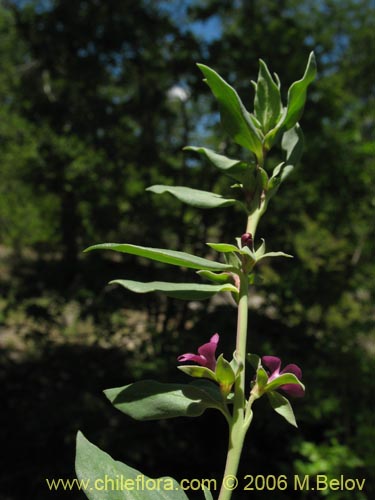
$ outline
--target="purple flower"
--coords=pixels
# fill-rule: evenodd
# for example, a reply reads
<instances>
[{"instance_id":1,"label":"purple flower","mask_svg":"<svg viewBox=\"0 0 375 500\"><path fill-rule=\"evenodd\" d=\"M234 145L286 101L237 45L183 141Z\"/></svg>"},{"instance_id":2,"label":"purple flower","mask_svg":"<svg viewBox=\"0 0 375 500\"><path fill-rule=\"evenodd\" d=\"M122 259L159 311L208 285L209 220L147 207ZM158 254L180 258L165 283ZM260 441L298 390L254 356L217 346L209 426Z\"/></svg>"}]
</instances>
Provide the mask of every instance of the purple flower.
<instances>
[{"instance_id":1,"label":"purple flower","mask_svg":"<svg viewBox=\"0 0 375 500\"><path fill-rule=\"evenodd\" d=\"M245 247L247 247L252 248L253 244L253 238L251 233L244 233L241 237L241 242L242 248Z\"/></svg>"},{"instance_id":2,"label":"purple flower","mask_svg":"<svg viewBox=\"0 0 375 500\"><path fill-rule=\"evenodd\" d=\"M219 340L219 336L217 333L213 335L208 343L204 344L198 348L198 354L187 353L181 355L176 359L180 362L187 361L192 361L197 363L202 366L214 371L216 367L216 361L215 354L216 350Z\"/></svg>"},{"instance_id":3,"label":"purple flower","mask_svg":"<svg viewBox=\"0 0 375 500\"><path fill-rule=\"evenodd\" d=\"M281 366L281 362L280 358L273 356L262 356L262 363L266 368L269 374L268 383L280 376L287 373L295 375L298 380L302 380L302 371L298 366L294 364L290 364L286 366L281 372L280 370ZM291 383L282 385L278 389L282 390L287 394L294 397L303 397L305 392L303 388L299 384L295 383Z\"/></svg>"}]
</instances>

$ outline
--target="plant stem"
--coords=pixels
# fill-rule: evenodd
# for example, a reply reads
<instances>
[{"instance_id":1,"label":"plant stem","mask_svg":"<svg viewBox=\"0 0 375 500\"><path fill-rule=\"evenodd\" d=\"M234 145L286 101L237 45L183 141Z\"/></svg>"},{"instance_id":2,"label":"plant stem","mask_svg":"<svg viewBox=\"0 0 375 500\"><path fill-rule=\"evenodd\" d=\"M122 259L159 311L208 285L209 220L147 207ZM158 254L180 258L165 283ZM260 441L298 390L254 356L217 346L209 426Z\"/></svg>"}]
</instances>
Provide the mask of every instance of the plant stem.
<instances>
[{"instance_id":1,"label":"plant stem","mask_svg":"<svg viewBox=\"0 0 375 500\"><path fill-rule=\"evenodd\" d=\"M223 481L218 500L230 500L232 493L230 485L231 480L235 481L244 441L251 419L245 420L245 367L247 336L248 310L248 277L244 274L240 274L240 285L238 309L237 335L236 348L236 356L238 360L243 363L244 367L237 379L234 392L234 405L232 419L230 423L229 441L229 445Z\"/></svg>"},{"instance_id":2,"label":"plant stem","mask_svg":"<svg viewBox=\"0 0 375 500\"><path fill-rule=\"evenodd\" d=\"M264 213L267 207L265 201L262 201L261 206L254 211L248 218L246 232L251 234L253 238L254 240L257 227L258 224L260 219Z\"/></svg>"},{"instance_id":3,"label":"plant stem","mask_svg":"<svg viewBox=\"0 0 375 500\"><path fill-rule=\"evenodd\" d=\"M240 283L237 322L236 355L238 361L243 363L243 369L240 373L236 381L234 391L234 402L232 418L229 422L229 443L226 463L223 480L218 500L230 500L232 496L232 492L237 488L231 488L231 483L236 484L237 478L236 477L245 437L252 420L252 412L251 407L254 401L252 396L246 405L245 402L245 377L246 373L245 368L247 349L248 305L249 282L247 273L241 272L239 275ZM261 206L248 217L247 226L246 231L255 237L257 226L261 217L264 213L267 207L267 200L262 200Z\"/></svg>"}]
</instances>

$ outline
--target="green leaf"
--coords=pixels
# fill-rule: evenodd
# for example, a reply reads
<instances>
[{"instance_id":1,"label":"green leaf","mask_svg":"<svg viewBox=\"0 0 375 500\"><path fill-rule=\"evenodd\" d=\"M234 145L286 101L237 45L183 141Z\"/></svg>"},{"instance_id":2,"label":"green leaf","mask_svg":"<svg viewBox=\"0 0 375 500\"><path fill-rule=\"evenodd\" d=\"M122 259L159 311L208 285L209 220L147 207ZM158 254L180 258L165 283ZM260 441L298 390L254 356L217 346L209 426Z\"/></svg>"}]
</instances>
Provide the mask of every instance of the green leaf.
<instances>
[{"instance_id":1,"label":"green leaf","mask_svg":"<svg viewBox=\"0 0 375 500\"><path fill-rule=\"evenodd\" d=\"M275 80L278 88L280 89L281 87L281 82L279 77L277 73L276 72L272 73L274 74Z\"/></svg>"},{"instance_id":2,"label":"green leaf","mask_svg":"<svg viewBox=\"0 0 375 500\"><path fill-rule=\"evenodd\" d=\"M288 421L287 422L296 427L298 427L296 421L292 407L288 399L282 395L276 392L267 393L268 398L273 409L284 418Z\"/></svg>"},{"instance_id":3,"label":"green leaf","mask_svg":"<svg viewBox=\"0 0 375 500\"><path fill-rule=\"evenodd\" d=\"M82 485L88 485L83 490L86 496L90 500L188 500L188 498L177 482L173 479L169 477L164 477L156 479L149 478L139 471L113 459L110 455L101 450L86 439L80 431L77 436L75 469L78 479ZM106 487L105 482L106 477L110 487L112 485L111 481L113 481L114 488ZM124 481L122 486L120 480Z\"/></svg>"},{"instance_id":4,"label":"green leaf","mask_svg":"<svg viewBox=\"0 0 375 500\"><path fill-rule=\"evenodd\" d=\"M288 253L280 252L268 252L257 258L257 262L261 261L262 259L266 259L269 257L288 257L289 259L293 259L293 255L289 255Z\"/></svg>"},{"instance_id":5,"label":"green leaf","mask_svg":"<svg viewBox=\"0 0 375 500\"><path fill-rule=\"evenodd\" d=\"M235 179L241 182L246 174L248 168L248 164L242 161L235 159L231 159L223 155L221 155L208 148L188 146L182 149L185 149L183 150L196 152L205 156L214 166L220 170L225 174Z\"/></svg>"},{"instance_id":6,"label":"green leaf","mask_svg":"<svg viewBox=\"0 0 375 500\"><path fill-rule=\"evenodd\" d=\"M283 182L292 169L288 168L289 166L295 167L299 162L303 152L304 144L304 138L302 130L299 124L297 122L296 125L284 133L282 137L281 146L286 153L285 166L282 172L281 177L281 182Z\"/></svg>"},{"instance_id":7,"label":"green leaf","mask_svg":"<svg viewBox=\"0 0 375 500\"><path fill-rule=\"evenodd\" d=\"M112 284L118 284L135 293L140 293L161 292L172 298L187 300L205 300L220 292L227 292L238 293L238 289L233 285L228 283L220 285L199 284L191 283L179 283L157 282L158 281L144 283L130 280L114 280L109 283Z\"/></svg>"},{"instance_id":8,"label":"green leaf","mask_svg":"<svg viewBox=\"0 0 375 500\"><path fill-rule=\"evenodd\" d=\"M205 378L213 381L216 382L216 377L214 372L208 368L206 367L195 365L182 365L177 367L180 370L186 374L192 377L197 378Z\"/></svg>"},{"instance_id":9,"label":"green leaf","mask_svg":"<svg viewBox=\"0 0 375 500\"><path fill-rule=\"evenodd\" d=\"M96 250L110 250L134 255L169 264L194 269L202 269L214 271L232 270L233 266L216 262L183 252L164 249L144 247L130 244L110 243L104 243L91 246L84 251L86 252Z\"/></svg>"},{"instance_id":10,"label":"green leaf","mask_svg":"<svg viewBox=\"0 0 375 500\"><path fill-rule=\"evenodd\" d=\"M234 245L223 243L206 243L209 247L219 252L225 253L234 252L240 253L240 252L239 248Z\"/></svg>"},{"instance_id":11,"label":"green leaf","mask_svg":"<svg viewBox=\"0 0 375 500\"><path fill-rule=\"evenodd\" d=\"M291 165L288 165L284 162L282 162L276 166L273 171L273 174L269 181L266 195L267 201L268 201L275 195L279 188L282 182L283 182L295 167Z\"/></svg>"},{"instance_id":12,"label":"green leaf","mask_svg":"<svg viewBox=\"0 0 375 500\"><path fill-rule=\"evenodd\" d=\"M168 193L172 195L182 202L197 208L210 209L231 206L235 204L241 205L236 199L228 199L214 193L190 188L181 186L176 186L154 185L145 190L158 194Z\"/></svg>"},{"instance_id":13,"label":"green leaf","mask_svg":"<svg viewBox=\"0 0 375 500\"><path fill-rule=\"evenodd\" d=\"M210 491L211 490L206 489L203 485L204 490L205 500L213 500L213 497Z\"/></svg>"},{"instance_id":14,"label":"green leaf","mask_svg":"<svg viewBox=\"0 0 375 500\"><path fill-rule=\"evenodd\" d=\"M245 246L241 249L241 254L246 255L247 255L255 262L257 260L255 254L249 247Z\"/></svg>"},{"instance_id":15,"label":"green leaf","mask_svg":"<svg viewBox=\"0 0 375 500\"><path fill-rule=\"evenodd\" d=\"M214 95L219 102L221 117L224 128L236 143L252 151L261 163L263 162L262 142L258 131L254 125L248 113L236 91L219 75L209 67L202 64L198 64L199 68L205 76L205 80L211 89Z\"/></svg>"},{"instance_id":16,"label":"green leaf","mask_svg":"<svg viewBox=\"0 0 375 500\"><path fill-rule=\"evenodd\" d=\"M293 83L289 89L288 94L288 106L282 110L281 116L274 128L267 133L264 139L264 146L267 152L279 138L282 133L296 125L302 114L306 98L306 94L308 86L314 79L316 75L316 63L314 53L312 52L309 57L305 73L302 79ZM287 170L290 172L290 168Z\"/></svg>"},{"instance_id":17,"label":"green leaf","mask_svg":"<svg viewBox=\"0 0 375 500\"><path fill-rule=\"evenodd\" d=\"M215 273L210 271L202 270L201 271L197 271L197 274L201 277L205 278L213 282L220 283L233 283L233 278L231 274L229 273Z\"/></svg>"},{"instance_id":18,"label":"green leaf","mask_svg":"<svg viewBox=\"0 0 375 500\"><path fill-rule=\"evenodd\" d=\"M277 123L274 128L268 131L263 141L264 147L267 151L269 151L273 145L277 142L280 137L280 136L284 130L284 126L283 128L285 118L287 114L287 108L283 108L279 119Z\"/></svg>"},{"instance_id":19,"label":"green leaf","mask_svg":"<svg viewBox=\"0 0 375 500\"><path fill-rule=\"evenodd\" d=\"M259 366L256 373L256 381L261 391L263 391L267 384L268 380L268 376L265 370L262 366Z\"/></svg>"},{"instance_id":20,"label":"green leaf","mask_svg":"<svg viewBox=\"0 0 375 500\"><path fill-rule=\"evenodd\" d=\"M258 262L265 258L276 257L280 257L293 258L293 256L285 253L283 252L268 252L257 258L257 262Z\"/></svg>"},{"instance_id":21,"label":"green leaf","mask_svg":"<svg viewBox=\"0 0 375 500\"><path fill-rule=\"evenodd\" d=\"M247 355L247 360L251 365L254 369L256 372L258 369L261 365L261 361L259 356L255 354L249 353Z\"/></svg>"},{"instance_id":22,"label":"green leaf","mask_svg":"<svg viewBox=\"0 0 375 500\"><path fill-rule=\"evenodd\" d=\"M261 237L262 243L256 251L255 254L256 259L258 259L262 257L265 253L265 240L262 238Z\"/></svg>"},{"instance_id":23,"label":"green leaf","mask_svg":"<svg viewBox=\"0 0 375 500\"><path fill-rule=\"evenodd\" d=\"M289 89L288 94L287 114L282 125L287 129L289 129L295 125L299 120L303 112L304 106L305 105L307 89L310 83L315 79L317 70L315 56L311 51L304 74L301 80L294 82Z\"/></svg>"},{"instance_id":24,"label":"green leaf","mask_svg":"<svg viewBox=\"0 0 375 500\"><path fill-rule=\"evenodd\" d=\"M263 168L256 166L250 165L248 170L248 174L244 180L243 185L246 195L247 201L246 206L248 210L248 214L252 213L259 208L261 204L263 191L267 188L268 182L268 176L266 172Z\"/></svg>"},{"instance_id":25,"label":"green leaf","mask_svg":"<svg viewBox=\"0 0 375 500\"><path fill-rule=\"evenodd\" d=\"M288 384L296 384L300 386L304 389L305 389L305 387L302 383L294 374L290 373L285 373L273 379L270 383L268 383L265 389L267 391L272 391L276 390L283 385Z\"/></svg>"},{"instance_id":26,"label":"green leaf","mask_svg":"<svg viewBox=\"0 0 375 500\"><path fill-rule=\"evenodd\" d=\"M225 399L231 391L233 385L236 379L236 375L232 367L231 363L224 359L223 354L218 357L215 371L216 379L220 386L220 391Z\"/></svg>"},{"instance_id":27,"label":"green leaf","mask_svg":"<svg viewBox=\"0 0 375 500\"><path fill-rule=\"evenodd\" d=\"M240 270L242 264L240 259L237 254L238 253L231 252L233 253L225 253L224 256L225 260L228 264L232 266L232 270Z\"/></svg>"},{"instance_id":28,"label":"green leaf","mask_svg":"<svg viewBox=\"0 0 375 500\"><path fill-rule=\"evenodd\" d=\"M230 364L235 375L237 377L238 374L243 370L244 366L243 362L238 360L237 355L235 350L233 353L233 357L230 363Z\"/></svg>"},{"instance_id":29,"label":"green leaf","mask_svg":"<svg viewBox=\"0 0 375 500\"><path fill-rule=\"evenodd\" d=\"M254 109L256 118L258 119L262 126L263 132L265 134L275 126L281 114L282 106L279 87L278 86L273 79L264 61L259 59L259 69L258 80L256 86L256 91L254 103Z\"/></svg>"},{"instance_id":30,"label":"green leaf","mask_svg":"<svg viewBox=\"0 0 375 500\"><path fill-rule=\"evenodd\" d=\"M232 386L235 381L235 374L230 363L224 358L222 354L218 357L215 372L217 381L221 384Z\"/></svg>"},{"instance_id":31,"label":"green leaf","mask_svg":"<svg viewBox=\"0 0 375 500\"><path fill-rule=\"evenodd\" d=\"M189 384L184 384L162 383L151 380L140 381L123 387L105 390L104 392L107 397L115 407L125 414L137 420L144 421L149 420L173 418L178 417L196 417L202 415L205 410L209 408L222 409L222 397L218 386L209 381L203 380L195 381Z\"/></svg>"}]
</instances>

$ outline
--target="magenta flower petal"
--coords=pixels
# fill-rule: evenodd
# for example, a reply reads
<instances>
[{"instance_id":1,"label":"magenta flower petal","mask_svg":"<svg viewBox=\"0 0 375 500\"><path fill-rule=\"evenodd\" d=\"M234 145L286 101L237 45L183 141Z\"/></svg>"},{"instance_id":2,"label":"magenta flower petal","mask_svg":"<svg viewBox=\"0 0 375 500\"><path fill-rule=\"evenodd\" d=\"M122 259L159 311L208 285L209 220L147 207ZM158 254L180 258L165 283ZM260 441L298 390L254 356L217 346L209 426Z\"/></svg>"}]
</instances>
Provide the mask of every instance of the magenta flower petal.
<instances>
[{"instance_id":1,"label":"magenta flower petal","mask_svg":"<svg viewBox=\"0 0 375 500\"><path fill-rule=\"evenodd\" d=\"M198 348L198 352L200 356L204 357L206 360L206 364L205 366L213 371L215 370L216 365L216 361L215 354L219 339L219 336L220 335L216 334L211 337L210 342L203 345Z\"/></svg>"},{"instance_id":2,"label":"magenta flower petal","mask_svg":"<svg viewBox=\"0 0 375 500\"><path fill-rule=\"evenodd\" d=\"M204 344L198 348L198 354L187 353L179 356L177 359L180 362L187 361L191 361L195 362L200 365L208 368L213 371L215 371L216 365L216 360L215 356L216 350L219 340L219 334L214 334L208 343Z\"/></svg>"},{"instance_id":3,"label":"magenta flower petal","mask_svg":"<svg viewBox=\"0 0 375 500\"><path fill-rule=\"evenodd\" d=\"M286 384L281 386L278 388L290 396L295 397L303 397L305 393L304 389L299 385L297 384Z\"/></svg>"},{"instance_id":4,"label":"magenta flower petal","mask_svg":"<svg viewBox=\"0 0 375 500\"><path fill-rule=\"evenodd\" d=\"M290 364L283 368L283 369L280 373L280 375L286 373L290 373L294 374L300 381L302 378L302 373L301 368L294 364Z\"/></svg>"},{"instance_id":5,"label":"magenta flower petal","mask_svg":"<svg viewBox=\"0 0 375 500\"><path fill-rule=\"evenodd\" d=\"M180 362L188 361L192 361L197 363L203 366L206 366L206 359L202 356L198 356L200 355L190 353L186 353L186 354L181 355L176 359Z\"/></svg>"},{"instance_id":6,"label":"magenta flower petal","mask_svg":"<svg viewBox=\"0 0 375 500\"><path fill-rule=\"evenodd\" d=\"M262 365L263 363L267 369L271 372L271 377L272 375L274 379L276 375L277 376L278 376L281 365L281 359L277 357L273 356L263 356L262 359Z\"/></svg>"}]
</instances>

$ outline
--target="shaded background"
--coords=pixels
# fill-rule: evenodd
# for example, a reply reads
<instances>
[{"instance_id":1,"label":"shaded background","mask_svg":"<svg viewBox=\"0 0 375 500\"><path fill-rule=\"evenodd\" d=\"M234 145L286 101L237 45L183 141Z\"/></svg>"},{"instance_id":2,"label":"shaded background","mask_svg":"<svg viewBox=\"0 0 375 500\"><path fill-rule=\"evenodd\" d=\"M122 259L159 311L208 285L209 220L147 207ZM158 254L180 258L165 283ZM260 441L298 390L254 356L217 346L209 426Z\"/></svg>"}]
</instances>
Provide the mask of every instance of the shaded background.
<instances>
[{"instance_id":1,"label":"shaded background","mask_svg":"<svg viewBox=\"0 0 375 500\"><path fill-rule=\"evenodd\" d=\"M313 474L366 478L366 492L330 492L330 500L375 498L374 305L375 266L373 261L374 223L374 145L371 133L374 122L374 4L369 0L272 0L130 1L70 0L5 1L0 8L0 348L2 399L0 438L5 459L1 469L0 494L1 500L84 498L83 492L49 492L44 478L74 477L74 442L77 429L108 453L151 476L166 475L182 478L221 478L227 438L224 420L212 410L199 419L138 423L120 414L109 405L100 391L148 376L162 381L185 380L175 367L177 354L193 350L218 330L226 356L231 356L236 314L230 300L186 304L156 296L137 296L104 284L114 278L184 280L185 272L126 256L80 253L90 244L111 240L208 254L205 241L230 241L244 231L244 217L230 208L211 211L194 210L169 197L144 192L153 183L184 185L227 193L230 184L206 164L181 151L185 144L205 145L235 156L239 151L226 138L218 122L217 107L194 62L206 62L235 85L248 108L254 98L250 80L256 79L259 56L281 77L284 95L291 82L301 77L310 51L316 51L320 78L311 86L302 124L307 141L302 164L280 189L258 231L270 248L294 254L295 260L267 262L260 269L265 282L252 290L249 350L263 354L276 354L303 367L307 396L294 404L300 429L292 429L261 401L245 449L239 477L248 474ZM263 492L253 492L252 498L321 498L317 492ZM249 498L249 492L236 491L235 498Z\"/></svg>"}]
</instances>

